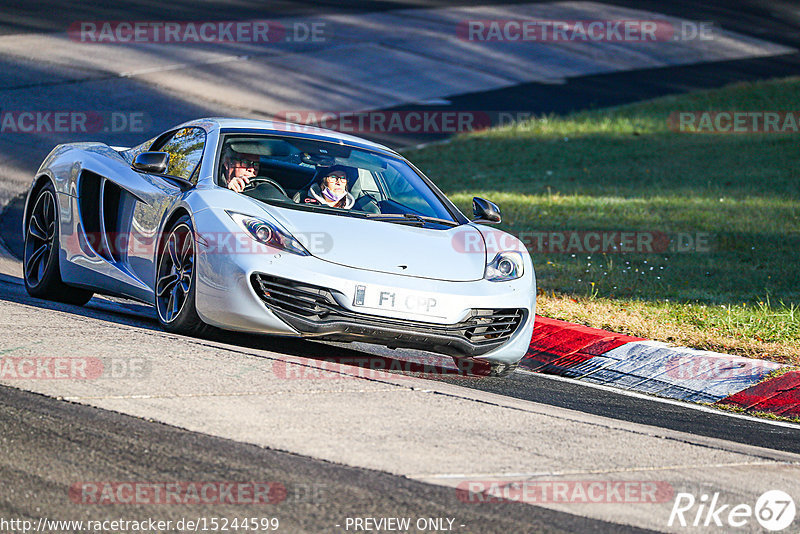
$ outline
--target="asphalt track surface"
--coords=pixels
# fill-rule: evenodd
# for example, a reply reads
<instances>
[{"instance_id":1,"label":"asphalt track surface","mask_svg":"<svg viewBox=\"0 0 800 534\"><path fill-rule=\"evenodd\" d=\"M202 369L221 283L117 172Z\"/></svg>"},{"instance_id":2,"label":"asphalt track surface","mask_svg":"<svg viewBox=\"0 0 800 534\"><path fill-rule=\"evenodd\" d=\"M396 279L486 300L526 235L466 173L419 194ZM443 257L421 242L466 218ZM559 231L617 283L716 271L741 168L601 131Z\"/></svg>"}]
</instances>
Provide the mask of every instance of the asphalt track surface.
<instances>
[{"instance_id":1,"label":"asphalt track surface","mask_svg":"<svg viewBox=\"0 0 800 534\"><path fill-rule=\"evenodd\" d=\"M2 438L4 449L0 472L5 488L14 488L14 493L3 492L0 503L3 515L37 521L42 514L36 510L46 510L51 518L91 520L108 518L103 506L84 505L79 516L65 489L76 483L74 472L80 472L84 482L108 480L111 473L132 482L170 480L278 483L285 494L276 494L274 503L247 508L240 505L210 505L175 504L158 506L156 511L143 505L130 505L118 516L131 520L152 517L162 521L202 517L278 517L280 524L279 532L328 532L345 523L347 517L453 517L461 532L488 532L645 532L641 530L518 503L474 504L460 501L453 489L423 483L375 471L344 466L185 431L101 410L0 386L0 418L4 423Z\"/></svg>"},{"instance_id":2,"label":"asphalt track surface","mask_svg":"<svg viewBox=\"0 0 800 534\"><path fill-rule=\"evenodd\" d=\"M773 57L728 61L682 66L646 69L617 73L571 78L564 84L529 83L492 91L466 94L448 98L447 106L431 105L398 106L390 110L412 110L483 111L536 116L549 113L562 114L589 109L621 105L667 95L720 87L737 82L764 80L800 74L800 52ZM796 2L768 0L713 0L706 2L686 0L610 0L605 3L700 21L712 21L727 29L787 46L800 48L800 5ZM404 147L446 139L445 135L404 135L378 134L371 137L392 147Z\"/></svg>"},{"instance_id":3,"label":"asphalt track surface","mask_svg":"<svg viewBox=\"0 0 800 534\"><path fill-rule=\"evenodd\" d=\"M417 103L393 107L386 110L498 112L520 117L552 113L561 114L581 110L620 105L666 95L719 87L736 82L762 80L800 74L800 52L778 56L646 69L568 78L564 84L528 83L497 90L463 94L433 104ZM265 6L259 2L240 2L229 6L222 2L171 2L168 12L147 2L127 1L109 5L91 2L62 3L49 1L32 3L0 2L0 34L64 31L72 20L231 20L315 14L355 13L396 9L464 5L531 3L525 0L493 1L474 0L455 2L426 0L418 2L271 2ZM708 2L643 0L612 0L605 3L700 21L709 20L727 29L783 45L800 48L800 15L796 3L773 0L713 0ZM431 133L370 133L360 134L397 149L446 139L448 135Z\"/></svg>"},{"instance_id":4,"label":"asphalt track surface","mask_svg":"<svg viewBox=\"0 0 800 534\"><path fill-rule=\"evenodd\" d=\"M459 502L452 490L374 471L353 468L186 431L114 413L0 386L0 418L3 422L0 480L13 491L0 492L0 508L5 516L38 518L42 509L63 518L76 517L76 508L64 492L79 472L86 481L137 477L141 480L278 480L290 490L286 501L258 514L279 516L285 531L327 532L347 516L404 516L455 517L472 532L628 532L636 529L526 505L507 503L480 507ZM800 73L800 58L793 54L772 58L630 72L569 80L565 85L527 84L503 90L452 97L448 109L506 110L556 113L624 103L667 94L723 85L734 81L763 79ZM504 380L442 379L453 384L597 415L790 452L800 452L800 427L777 426L750 418L737 418L586 387L580 384L519 372ZM215 2L172 2L168 10L149 2L121 2L116 4L45 2L26 4L13 2L0 8L0 33L63 31L65 20L138 18L144 20L252 18L253 8L243 2L232 8ZM733 30L792 46L800 45L795 6L782 2L719 1L700 3L678 1L629 1L612 3L701 20L712 19ZM88 315L135 328L156 329L151 310L145 307L95 302L85 309L32 300L19 285L1 281L0 299ZM327 12L351 12L453 4L428 1L414 4L387 2L271 3L266 16ZM274 350L322 359L349 359L365 354L357 349L299 341L280 341ZM19 216L12 207L3 213L0 234L12 251L20 249L12 237L19 234ZM197 509L176 506L157 512L162 520L198 514ZM222 340L244 348L262 342L258 337L222 336ZM380 138L397 147L436 139L429 136L421 138ZM203 509L204 516L240 514L241 508ZM309 499L304 490L318 486L324 480L323 499ZM102 509L79 510L84 519L107 516ZM132 508L123 515L154 516L152 510Z\"/></svg>"},{"instance_id":5,"label":"asphalt track surface","mask_svg":"<svg viewBox=\"0 0 800 534\"><path fill-rule=\"evenodd\" d=\"M721 86L737 81L763 79L800 73L800 53L774 57L644 70L569 79L565 85L525 84L502 90L451 97L448 109L471 110L524 111L534 113L559 113L625 103L668 94ZM775 427L753 420L717 416L687 408L587 388L581 384L555 381L528 373L518 373L504 382L454 380L460 385L614 418L787 451L800 452L800 429ZM677 16L691 15L694 20L714 20L727 28L787 45L800 47L799 9L786 2L717 1L700 3L680 1L622 1L610 3ZM58 15L68 4L40 2L38 11L18 3L4 10L0 22L0 31L63 31L64 20L115 20L124 15L130 18L203 20L221 13L218 3L178 4L167 13L152 9L141 2L124 2L100 9L90 4L81 4L65 19ZM226 20L251 17L254 9L265 16L279 16L292 14L372 11L423 6L419 3L367 2L327 3L270 3L268 11L242 3L224 10ZM22 197L17 197L0 214L0 235L11 252L20 258L22 246L20 232ZM379 139L395 147L433 140L435 136L412 137L405 136ZM427 1L424 6L435 7L449 3ZM455 2L459 5L486 4L477 2ZM36 25L21 22L32 18L38 21ZM336 352L326 356L337 358Z\"/></svg>"},{"instance_id":6,"label":"asphalt track surface","mask_svg":"<svg viewBox=\"0 0 800 534\"><path fill-rule=\"evenodd\" d=\"M525 371L518 371L502 379L457 376L453 377L428 376L430 380L438 380L455 385L629 422L637 423L781 451L800 453L800 425L777 425L751 417L732 416L714 411L701 411L689 403L666 403L659 399L622 395L612 390L594 388L578 381L560 380ZM409 360L403 353L413 356L415 351L396 352L389 349L361 344L328 343L237 334L215 331L213 338L232 346L258 348L266 346L282 354L370 368L388 369L390 373L413 374L419 367L408 364ZM135 328L159 329L152 307L124 301L111 302L94 299L86 308L42 301L28 296L20 285L4 280L0 280L4 300L53 308L129 325Z\"/></svg>"}]
</instances>

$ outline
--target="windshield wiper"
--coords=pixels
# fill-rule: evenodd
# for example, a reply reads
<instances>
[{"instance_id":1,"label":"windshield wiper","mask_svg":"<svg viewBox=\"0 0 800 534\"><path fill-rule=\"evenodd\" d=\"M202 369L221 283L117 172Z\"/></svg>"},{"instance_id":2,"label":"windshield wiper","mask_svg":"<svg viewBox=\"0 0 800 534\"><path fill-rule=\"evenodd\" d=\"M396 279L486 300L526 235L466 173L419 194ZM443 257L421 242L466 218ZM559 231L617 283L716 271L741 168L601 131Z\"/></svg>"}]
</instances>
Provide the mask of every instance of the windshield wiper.
<instances>
[{"instance_id":1,"label":"windshield wiper","mask_svg":"<svg viewBox=\"0 0 800 534\"><path fill-rule=\"evenodd\" d=\"M459 226L460 224L454 221L434 217L424 216L417 216L427 222L432 222L439 223L444 225L453 226Z\"/></svg>"},{"instance_id":2,"label":"windshield wiper","mask_svg":"<svg viewBox=\"0 0 800 534\"><path fill-rule=\"evenodd\" d=\"M392 222L416 224L430 222L442 224L450 226L459 226L456 222L438 218L408 213L402 214L367 214L366 217L373 220L376 220Z\"/></svg>"},{"instance_id":3,"label":"windshield wiper","mask_svg":"<svg viewBox=\"0 0 800 534\"><path fill-rule=\"evenodd\" d=\"M420 226L424 226L426 221L420 216L412 214L379 214L367 213L366 218L373 220L405 224L410 224Z\"/></svg>"}]
</instances>

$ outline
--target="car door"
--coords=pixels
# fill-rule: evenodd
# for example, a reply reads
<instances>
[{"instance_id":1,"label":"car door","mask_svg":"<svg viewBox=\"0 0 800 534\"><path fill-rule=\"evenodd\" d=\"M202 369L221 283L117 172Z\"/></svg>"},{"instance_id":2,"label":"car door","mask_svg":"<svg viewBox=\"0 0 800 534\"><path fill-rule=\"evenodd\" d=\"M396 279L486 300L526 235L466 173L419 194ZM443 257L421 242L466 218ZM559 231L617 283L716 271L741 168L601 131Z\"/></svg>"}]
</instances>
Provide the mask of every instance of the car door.
<instances>
[{"instance_id":1,"label":"car door","mask_svg":"<svg viewBox=\"0 0 800 534\"><path fill-rule=\"evenodd\" d=\"M202 157L206 141L206 133L202 128L190 127L168 132L160 137L149 147L149 151L158 151L167 152L170 156L167 169L163 175L135 172L138 183L130 190L137 197L131 206L129 217L128 241L126 254L129 270L152 291L155 283L155 263L159 237L158 232L165 213L185 192L174 178L196 183Z\"/></svg>"}]
</instances>

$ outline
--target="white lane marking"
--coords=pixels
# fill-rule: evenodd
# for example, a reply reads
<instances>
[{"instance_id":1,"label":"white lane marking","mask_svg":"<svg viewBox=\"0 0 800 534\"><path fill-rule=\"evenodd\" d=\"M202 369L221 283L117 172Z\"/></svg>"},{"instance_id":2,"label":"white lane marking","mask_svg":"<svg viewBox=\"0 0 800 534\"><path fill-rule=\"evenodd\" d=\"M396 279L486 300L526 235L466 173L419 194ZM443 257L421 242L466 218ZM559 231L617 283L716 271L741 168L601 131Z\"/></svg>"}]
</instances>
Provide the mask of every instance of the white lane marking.
<instances>
[{"instance_id":1,"label":"white lane marking","mask_svg":"<svg viewBox=\"0 0 800 534\"><path fill-rule=\"evenodd\" d=\"M581 381L554 375L539 373L519 368L516 372L540 376L551 380L580 385L609 392L640 399L644 399L659 403L668 404L716 415L746 420L750 422L757 422L785 428L790 428L795 430L800 429L800 424L773 420L729 412L721 409L693 403L660 397L599 384Z\"/></svg>"},{"instance_id":2,"label":"white lane marking","mask_svg":"<svg viewBox=\"0 0 800 534\"><path fill-rule=\"evenodd\" d=\"M506 478L530 478L567 476L576 475L590 475L635 472L644 472L663 471L681 469L720 468L771 465L798 465L798 463L774 460L774 461L735 462L711 464L694 464L623 468L613 469L591 470L551 471L507 473L452 473L430 474L414 474L406 475L410 478L423 479Z\"/></svg>"},{"instance_id":3,"label":"white lane marking","mask_svg":"<svg viewBox=\"0 0 800 534\"><path fill-rule=\"evenodd\" d=\"M420 392L411 388L396 388L374 389L353 389L331 390L316 390L294 391L290 390L276 391L243 392L221 393L195 394L143 394L121 395L93 396L59 396L58 398L64 400L78 402L85 400L112 400L133 399L137 400L158 399L195 398L218 397L237 397L287 395L309 395L355 393Z\"/></svg>"},{"instance_id":4,"label":"white lane marking","mask_svg":"<svg viewBox=\"0 0 800 534\"><path fill-rule=\"evenodd\" d=\"M215 58L203 61L172 64L140 69L131 71L121 72L115 77L124 78L134 77L148 74L171 71L194 67L240 61L246 61L250 59L250 55L239 55L237 56L228 56L220 58Z\"/></svg>"}]
</instances>

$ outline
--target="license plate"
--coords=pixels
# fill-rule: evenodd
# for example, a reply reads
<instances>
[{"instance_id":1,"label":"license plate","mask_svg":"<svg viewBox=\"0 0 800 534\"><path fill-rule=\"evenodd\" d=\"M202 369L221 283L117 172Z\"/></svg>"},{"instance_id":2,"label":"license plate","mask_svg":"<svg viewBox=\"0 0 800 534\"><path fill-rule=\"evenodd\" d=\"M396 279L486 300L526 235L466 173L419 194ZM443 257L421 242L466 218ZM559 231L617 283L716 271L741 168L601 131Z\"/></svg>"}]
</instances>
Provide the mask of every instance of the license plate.
<instances>
[{"instance_id":1,"label":"license plate","mask_svg":"<svg viewBox=\"0 0 800 534\"><path fill-rule=\"evenodd\" d=\"M424 293L394 290L396 289L361 285L356 285L353 306L373 309L388 310L431 316L439 316L440 303L437 298Z\"/></svg>"}]
</instances>

